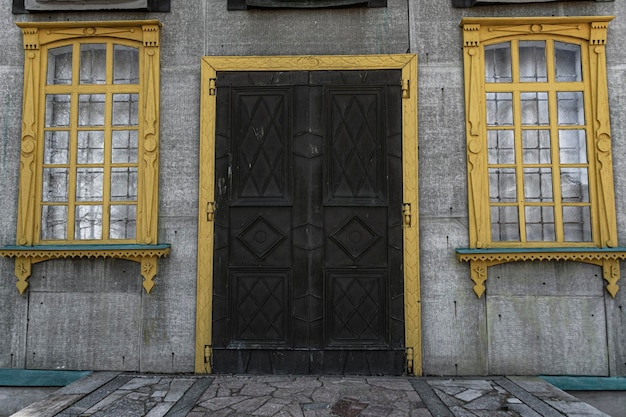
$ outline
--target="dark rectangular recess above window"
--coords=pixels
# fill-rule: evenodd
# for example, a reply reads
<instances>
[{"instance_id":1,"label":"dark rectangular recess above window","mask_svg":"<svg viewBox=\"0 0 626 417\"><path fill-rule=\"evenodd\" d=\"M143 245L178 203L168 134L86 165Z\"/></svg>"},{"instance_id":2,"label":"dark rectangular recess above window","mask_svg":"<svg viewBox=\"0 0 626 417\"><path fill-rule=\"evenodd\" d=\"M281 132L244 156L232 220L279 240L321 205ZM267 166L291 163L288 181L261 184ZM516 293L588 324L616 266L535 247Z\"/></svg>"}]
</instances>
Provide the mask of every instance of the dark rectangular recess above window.
<instances>
[{"instance_id":1,"label":"dark rectangular recess above window","mask_svg":"<svg viewBox=\"0 0 626 417\"><path fill-rule=\"evenodd\" d=\"M170 0L13 0L13 6L12 10L13 14L34 13L42 12L44 13L68 11L138 11L161 12L170 12Z\"/></svg>"},{"instance_id":2,"label":"dark rectangular recess above window","mask_svg":"<svg viewBox=\"0 0 626 417\"><path fill-rule=\"evenodd\" d=\"M482 5L513 4L545 3L552 2L571 2L584 1L607 2L612 2L615 0L452 0L453 7L469 7Z\"/></svg>"},{"instance_id":3,"label":"dark rectangular recess above window","mask_svg":"<svg viewBox=\"0 0 626 417\"><path fill-rule=\"evenodd\" d=\"M227 0L227 10L245 10L249 8L305 8L309 9L322 8L353 7L354 6L377 7L387 7L387 0Z\"/></svg>"}]
</instances>

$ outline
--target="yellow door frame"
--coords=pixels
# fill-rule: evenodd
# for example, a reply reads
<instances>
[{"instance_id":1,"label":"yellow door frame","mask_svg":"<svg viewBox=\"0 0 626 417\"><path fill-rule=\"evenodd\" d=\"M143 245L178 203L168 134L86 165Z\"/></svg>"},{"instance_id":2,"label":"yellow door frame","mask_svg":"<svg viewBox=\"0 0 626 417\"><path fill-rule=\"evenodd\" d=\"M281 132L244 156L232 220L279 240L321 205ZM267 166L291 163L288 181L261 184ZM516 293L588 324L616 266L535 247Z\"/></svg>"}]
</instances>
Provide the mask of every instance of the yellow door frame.
<instances>
[{"instance_id":1,"label":"yellow door frame","mask_svg":"<svg viewBox=\"0 0 626 417\"><path fill-rule=\"evenodd\" d=\"M216 101L215 92L216 72L231 71L276 71L373 70L398 69L402 71L402 135L404 242L404 264L405 342L407 354L407 373L414 375L422 375L419 256L417 110L417 57L413 54L392 55L332 56L277 56L255 57L203 57L201 63L201 114L199 158L199 198L197 288L195 366L195 373L211 373L212 317L214 204L215 134Z\"/></svg>"}]
</instances>

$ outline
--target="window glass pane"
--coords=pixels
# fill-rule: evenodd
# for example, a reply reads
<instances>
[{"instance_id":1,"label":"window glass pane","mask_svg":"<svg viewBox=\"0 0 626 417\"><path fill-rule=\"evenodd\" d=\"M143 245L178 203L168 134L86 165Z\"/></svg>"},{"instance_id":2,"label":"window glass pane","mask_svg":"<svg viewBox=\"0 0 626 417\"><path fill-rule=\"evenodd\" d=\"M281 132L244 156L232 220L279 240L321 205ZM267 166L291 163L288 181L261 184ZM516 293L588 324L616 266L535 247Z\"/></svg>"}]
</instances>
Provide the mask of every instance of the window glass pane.
<instances>
[{"instance_id":1,"label":"window glass pane","mask_svg":"<svg viewBox=\"0 0 626 417\"><path fill-rule=\"evenodd\" d=\"M70 95L66 94L59 94L55 95L46 95L45 125L47 127L69 126L70 116Z\"/></svg>"},{"instance_id":2,"label":"window glass pane","mask_svg":"<svg viewBox=\"0 0 626 417\"><path fill-rule=\"evenodd\" d=\"M548 96L546 92L532 92L530 93L521 93L522 123L524 125L549 125Z\"/></svg>"},{"instance_id":3,"label":"window glass pane","mask_svg":"<svg viewBox=\"0 0 626 417\"><path fill-rule=\"evenodd\" d=\"M121 45L114 45L113 70L113 84L138 84L139 80L139 52L138 48L129 47Z\"/></svg>"},{"instance_id":4,"label":"window glass pane","mask_svg":"<svg viewBox=\"0 0 626 417\"><path fill-rule=\"evenodd\" d=\"M78 126L104 126L105 108L105 95L101 94L81 94L79 97L79 105L78 112L79 110Z\"/></svg>"},{"instance_id":5,"label":"window glass pane","mask_svg":"<svg viewBox=\"0 0 626 417\"><path fill-rule=\"evenodd\" d=\"M591 225L590 208L587 206L563 206L563 213L564 240L571 242L589 242L592 240L591 233Z\"/></svg>"},{"instance_id":6,"label":"window glass pane","mask_svg":"<svg viewBox=\"0 0 626 417\"><path fill-rule=\"evenodd\" d=\"M136 205L112 205L110 208L110 228L109 237L112 239L135 239L136 235Z\"/></svg>"},{"instance_id":7,"label":"window glass pane","mask_svg":"<svg viewBox=\"0 0 626 417\"><path fill-rule=\"evenodd\" d=\"M137 144L138 132L136 131L122 130L124 131L112 131L112 163L137 163L138 159L138 149Z\"/></svg>"},{"instance_id":8,"label":"window glass pane","mask_svg":"<svg viewBox=\"0 0 626 417\"><path fill-rule=\"evenodd\" d=\"M488 131L488 164L515 164L514 132L510 130L497 130L495 131Z\"/></svg>"},{"instance_id":9,"label":"window glass pane","mask_svg":"<svg viewBox=\"0 0 626 417\"><path fill-rule=\"evenodd\" d=\"M547 82L546 69L546 62L545 41L519 41L520 82Z\"/></svg>"},{"instance_id":10,"label":"window glass pane","mask_svg":"<svg viewBox=\"0 0 626 417\"><path fill-rule=\"evenodd\" d=\"M490 198L491 202L513 202L517 201L517 191L515 169L499 168L494 169L489 169L489 176Z\"/></svg>"},{"instance_id":11,"label":"window glass pane","mask_svg":"<svg viewBox=\"0 0 626 417\"><path fill-rule=\"evenodd\" d=\"M103 180L104 172L103 168L78 168L76 171L76 201L103 201Z\"/></svg>"},{"instance_id":12,"label":"window glass pane","mask_svg":"<svg viewBox=\"0 0 626 417\"><path fill-rule=\"evenodd\" d=\"M80 84L106 84L106 44L80 44Z\"/></svg>"},{"instance_id":13,"label":"window glass pane","mask_svg":"<svg viewBox=\"0 0 626 417\"><path fill-rule=\"evenodd\" d=\"M557 100L558 122L559 125L584 125L585 123L584 113L583 94L582 92L557 92Z\"/></svg>"},{"instance_id":14,"label":"window glass pane","mask_svg":"<svg viewBox=\"0 0 626 417\"><path fill-rule=\"evenodd\" d=\"M560 163L566 164L587 163L586 133L585 130L559 130Z\"/></svg>"},{"instance_id":15,"label":"window glass pane","mask_svg":"<svg viewBox=\"0 0 626 417\"><path fill-rule=\"evenodd\" d=\"M136 126L138 123L138 94L113 94L113 126Z\"/></svg>"},{"instance_id":16,"label":"window glass pane","mask_svg":"<svg viewBox=\"0 0 626 417\"><path fill-rule=\"evenodd\" d=\"M61 47L48 49L47 76L47 85L60 84L71 84L72 80L72 45Z\"/></svg>"},{"instance_id":17,"label":"window glass pane","mask_svg":"<svg viewBox=\"0 0 626 417\"><path fill-rule=\"evenodd\" d=\"M78 141L77 164L102 164L104 161L104 131L78 131Z\"/></svg>"},{"instance_id":18,"label":"window glass pane","mask_svg":"<svg viewBox=\"0 0 626 417\"><path fill-rule=\"evenodd\" d=\"M42 205L41 232L41 240L63 240L67 239L67 206L60 206Z\"/></svg>"},{"instance_id":19,"label":"window glass pane","mask_svg":"<svg viewBox=\"0 0 626 417\"><path fill-rule=\"evenodd\" d=\"M486 82L512 82L511 71L511 50L510 41L498 44L485 46L484 50L485 56L485 78Z\"/></svg>"},{"instance_id":20,"label":"window glass pane","mask_svg":"<svg viewBox=\"0 0 626 417\"><path fill-rule=\"evenodd\" d=\"M530 202L538 202L553 201L552 172L551 168L524 168L524 189L525 201Z\"/></svg>"},{"instance_id":21,"label":"window glass pane","mask_svg":"<svg viewBox=\"0 0 626 417\"><path fill-rule=\"evenodd\" d=\"M111 200L116 201L133 201L137 199L137 167L129 167L127 168L112 168L111 173Z\"/></svg>"},{"instance_id":22,"label":"window glass pane","mask_svg":"<svg viewBox=\"0 0 626 417\"><path fill-rule=\"evenodd\" d=\"M589 202L589 194L588 173L586 168L561 168L561 190L563 202Z\"/></svg>"},{"instance_id":23,"label":"window glass pane","mask_svg":"<svg viewBox=\"0 0 626 417\"><path fill-rule=\"evenodd\" d=\"M550 130L522 130L523 161L526 164L547 164L551 162L550 145Z\"/></svg>"},{"instance_id":24,"label":"window glass pane","mask_svg":"<svg viewBox=\"0 0 626 417\"><path fill-rule=\"evenodd\" d=\"M42 191L42 201L47 202L68 202L68 181L69 169L65 168L43 168Z\"/></svg>"},{"instance_id":25,"label":"window glass pane","mask_svg":"<svg viewBox=\"0 0 626 417\"><path fill-rule=\"evenodd\" d=\"M555 57L555 66L556 76L555 78L557 82L571 82L582 81L581 60L581 50L579 45L554 41Z\"/></svg>"},{"instance_id":26,"label":"window glass pane","mask_svg":"<svg viewBox=\"0 0 626 417\"><path fill-rule=\"evenodd\" d=\"M75 239L79 240L94 239L102 239L102 206L98 205L77 205L75 211Z\"/></svg>"},{"instance_id":27,"label":"window glass pane","mask_svg":"<svg viewBox=\"0 0 626 417\"><path fill-rule=\"evenodd\" d=\"M491 223L492 241L520 241L519 226L517 207L491 207Z\"/></svg>"},{"instance_id":28,"label":"window glass pane","mask_svg":"<svg viewBox=\"0 0 626 417\"><path fill-rule=\"evenodd\" d=\"M487 109L487 124L491 126L513 125L512 94L512 93L486 93L487 103L486 101Z\"/></svg>"},{"instance_id":29,"label":"window glass pane","mask_svg":"<svg viewBox=\"0 0 626 417\"><path fill-rule=\"evenodd\" d=\"M69 131L46 131L44 134L44 164L68 164L69 146Z\"/></svg>"},{"instance_id":30,"label":"window glass pane","mask_svg":"<svg viewBox=\"0 0 626 417\"><path fill-rule=\"evenodd\" d=\"M141 39L142 24L130 25L118 22L96 31L88 21L80 27L75 24L33 26L23 32L25 36L45 32L40 57L35 50L26 57L35 58L35 69L24 99L36 108L30 128L35 133L37 145L33 152L31 143L25 143L21 151L35 154L36 164L30 202L21 201L32 209L21 218L22 226L29 225L35 230L35 241L57 244L61 242L95 244L110 242L133 243L137 240L137 216L141 215L142 193L144 186L153 187L152 180L140 181L140 149L144 150L141 122L146 112L158 114L158 108L152 108L143 95L149 87L144 76L159 71L159 62L149 57L153 53ZM26 38L27 48L39 46L30 40ZM482 46L476 49L482 66ZM477 76L482 81L482 69ZM155 212L143 215L155 217ZM158 209L155 204L149 211ZM481 114L485 111L483 102ZM515 91L506 87L507 92Z\"/></svg>"},{"instance_id":31,"label":"window glass pane","mask_svg":"<svg viewBox=\"0 0 626 417\"><path fill-rule=\"evenodd\" d=\"M542 206L537 207L531 206L527 206L525 209L526 223L526 237L527 241L556 241L554 222L554 207Z\"/></svg>"}]
</instances>

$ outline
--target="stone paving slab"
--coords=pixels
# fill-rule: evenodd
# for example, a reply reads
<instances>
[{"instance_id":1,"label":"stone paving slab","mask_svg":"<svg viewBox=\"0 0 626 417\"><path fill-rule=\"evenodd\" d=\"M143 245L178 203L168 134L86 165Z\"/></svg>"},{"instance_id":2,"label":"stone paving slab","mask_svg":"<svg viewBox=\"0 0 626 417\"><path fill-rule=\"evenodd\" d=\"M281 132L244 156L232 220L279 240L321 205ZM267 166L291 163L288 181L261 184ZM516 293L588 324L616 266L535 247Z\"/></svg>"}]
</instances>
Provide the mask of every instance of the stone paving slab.
<instances>
[{"instance_id":1,"label":"stone paving slab","mask_svg":"<svg viewBox=\"0 0 626 417\"><path fill-rule=\"evenodd\" d=\"M248 417L323 417L327 416L348 417L606 417L607 415L538 378L522 377L440 378L433 377L319 376L181 375L155 375L95 372L91 375L60 390L17 413L12 417L46 416L71 417L216 417L225 416Z\"/></svg>"}]
</instances>

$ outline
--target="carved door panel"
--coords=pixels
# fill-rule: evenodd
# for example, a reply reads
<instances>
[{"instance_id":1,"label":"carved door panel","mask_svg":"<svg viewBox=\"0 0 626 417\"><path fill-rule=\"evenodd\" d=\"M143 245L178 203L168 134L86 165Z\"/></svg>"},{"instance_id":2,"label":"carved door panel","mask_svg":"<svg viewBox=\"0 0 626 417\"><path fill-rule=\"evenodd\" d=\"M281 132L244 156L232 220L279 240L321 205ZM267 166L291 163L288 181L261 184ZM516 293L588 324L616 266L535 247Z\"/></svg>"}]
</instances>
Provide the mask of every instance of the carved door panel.
<instances>
[{"instance_id":1,"label":"carved door panel","mask_svg":"<svg viewBox=\"0 0 626 417\"><path fill-rule=\"evenodd\" d=\"M226 72L217 75L214 275L213 314L213 371L230 373L397 374L404 373L404 309L402 263L402 216L401 103L400 70L368 71Z\"/></svg>"}]
</instances>

